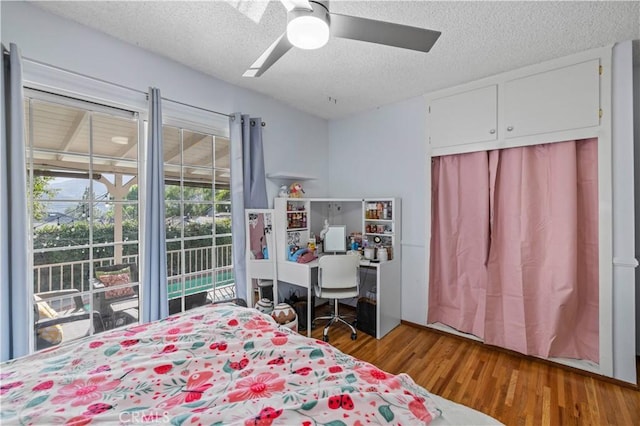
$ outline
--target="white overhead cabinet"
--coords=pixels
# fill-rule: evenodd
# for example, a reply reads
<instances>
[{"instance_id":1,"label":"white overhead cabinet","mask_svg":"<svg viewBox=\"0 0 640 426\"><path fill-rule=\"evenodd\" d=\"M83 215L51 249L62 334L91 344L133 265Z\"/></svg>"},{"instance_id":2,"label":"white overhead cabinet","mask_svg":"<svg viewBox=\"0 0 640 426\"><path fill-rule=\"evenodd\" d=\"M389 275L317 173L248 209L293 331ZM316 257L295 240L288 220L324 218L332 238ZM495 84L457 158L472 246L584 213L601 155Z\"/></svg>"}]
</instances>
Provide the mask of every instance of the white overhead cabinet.
<instances>
[{"instance_id":1,"label":"white overhead cabinet","mask_svg":"<svg viewBox=\"0 0 640 426\"><path fill-rule=\"evenodd\" d=\"M506 138L510 138L590 127L599 125L600 98L599 93L599 75L600 61L596 59L508 81L504 85L504 120L502 129Z\"/></svg>"},{"instance_id":2,"label":"white overhead cabinet","mask_svg":"<svg viewBox=\"0 0 640 426\"><path fill-rule=\"evenodd\" d=\"M491 85L435 99L431 102L429 108L431 144L434 148L481 142L493 141L497 139L497 85Z\"/></svg>"},{"instance_id":3,"label":"white overhead cabinet","mask_svg":"<svg viewBox=\"0 0 640 426\"><path fill-rule=\"evenodd\" d=\"M530 145L590 137L599 125L602 104L600 82L601 59L584 59L572 63L567 61L556 63L555 67L539 66L533 69L521 70L438 92L428 97L428 133L432 156L444 155Z\"/></svg>"}]
</instances>

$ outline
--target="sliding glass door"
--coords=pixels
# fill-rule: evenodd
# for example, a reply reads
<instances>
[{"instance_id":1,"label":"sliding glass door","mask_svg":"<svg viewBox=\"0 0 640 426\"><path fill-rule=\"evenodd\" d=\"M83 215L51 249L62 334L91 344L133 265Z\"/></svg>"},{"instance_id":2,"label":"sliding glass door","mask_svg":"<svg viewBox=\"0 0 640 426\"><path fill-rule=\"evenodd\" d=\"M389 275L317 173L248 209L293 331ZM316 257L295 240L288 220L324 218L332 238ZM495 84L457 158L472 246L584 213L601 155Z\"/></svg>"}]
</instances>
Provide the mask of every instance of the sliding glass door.
<instances>
[{"instance_id":1,"label":"sliding glass door","mask_svg":"<svg viewBox=\"0 0 640 426\"><path fill-rule=\"evenodd\" d=\"M28 90L25 101L26 145L28 201L31 217L31 249L33 265L34 323L35 349L41 349L108 329L138 321L138 261L139 245L138 154L140 127L137 113Z\"/></svg>"},{"instance_id":2,"label":"sliding glass door","mask_svg":"<svg viewBox=\"0 0 640 426\"><path fill-rule=\"evenodd\" d=\"M144 205L144 188L138 186L144 140L144 123L135 112L33 90L25 89L25 143L27 166L28 202L31 218L31 239L33 302L35 351L89 335L139 322L139 292L141 237L140 212ZM235 298L231 234L230 159L229 138L193 122L186 124L168 119L164 128L165 218L170 312L175 313L214 301Z\"/></svg>"},{"instance_id":3,"label":"sliding glass door","mask_svg":"<svg viewBox=\"0 0 640 426\"><path fill-rule=\"evenodd\" d=\"M235 297L231 241L230 165L229 140L204 129L194 130L179 126L165 125L163 129L165 185L165 207L169 293L169 310L172 314L218 300Z\"/></svg>"}]
</instances>

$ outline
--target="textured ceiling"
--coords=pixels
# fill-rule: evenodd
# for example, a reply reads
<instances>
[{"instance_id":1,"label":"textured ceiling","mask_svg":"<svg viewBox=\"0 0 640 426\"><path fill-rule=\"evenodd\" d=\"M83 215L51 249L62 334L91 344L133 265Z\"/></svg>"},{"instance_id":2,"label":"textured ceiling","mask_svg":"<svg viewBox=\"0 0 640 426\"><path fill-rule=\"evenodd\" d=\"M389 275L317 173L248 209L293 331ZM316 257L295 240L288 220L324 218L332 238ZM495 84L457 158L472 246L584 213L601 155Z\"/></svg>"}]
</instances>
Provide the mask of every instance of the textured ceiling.
<instances>
[{"instance_id":1,"label":"textured ceiling","mask_svg":"<svg viewBox=\"0 0 640 426\"><path fill-rule=\"evenodd\" d=\"M411 1L332 1L329 8L333 12L438 30L443 33L429 54L350 40L332 38L326 46L316 51L291 50L258 79L243 78L242 74L284 30L286 25L286 10L279 1L240 1L122 2L35 2L39 7L164 56L230 83L263 93L309 113L328 119L337 118L509 70L620 41L640 39L640 2L447 2Z\"/></svg>"}]
</instances>

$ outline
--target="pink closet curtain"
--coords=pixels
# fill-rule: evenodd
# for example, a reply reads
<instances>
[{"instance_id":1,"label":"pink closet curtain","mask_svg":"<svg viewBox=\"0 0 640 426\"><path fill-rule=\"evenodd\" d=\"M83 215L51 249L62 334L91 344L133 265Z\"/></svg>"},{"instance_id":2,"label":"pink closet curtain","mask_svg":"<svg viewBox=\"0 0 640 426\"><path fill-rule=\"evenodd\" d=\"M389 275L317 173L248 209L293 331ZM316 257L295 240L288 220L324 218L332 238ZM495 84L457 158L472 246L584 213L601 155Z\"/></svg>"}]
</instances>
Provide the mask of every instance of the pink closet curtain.
<instances>
[{"instance_id":1,"label":"pink closet curtain","mask_svg":"<svg viewBox=\"0 0 640 426\"><path fill-rule=\"evenodd\" d=\"M483 154L488 157L484 180L480 183L473 182L474 194L488 193L490 242L485 271L478 271L477 263L469 263L459 258L455 261L457 277L477 274L477 279L486 281L485 301L477 301L477 292L464 292L461 286L455 296L455 306L483 305L485 318L482 331L472 333L484 338L487 343L542 357L564 357L599 361L598 311L598 232L597 169L597 139L591 139L493 151ZM453 235L463 230L447 221L443 224L441 214L432 216L432 234L438 237L432 244L431 267L437 270L452 262L448 245L438 247L442 238L439 234ZM432 270L435 281L430 282L429 322L440 321L458 329L459 319L467 315L466 311L449 312L448 317L431 315L432 307L437 314L439 310L430 294L448 295L433 287L452 286L452 279L439 280ZM450 197L458 202L459 192L457 186L450 187L448 181L434 178L437 197L433 202L440 207ZM467 166L440 158L435 174L467 174ZM480 218L486 217L484 204L471 207ZM472 258L480 257L487 251L478 245ZM443 172L443 166L460 168ZM478 171L473 174L480 180ZM487 191L484 181L489 181Z\"/></svg>"},{"instance_id":2,"label":"pink closet curtain","mask_svg":"<svg viewBox=\"0 0 640 426\"><path fill-rule=\"evenodd\" d=\"M486 263L489 252L489 193L488 156L486 151L432 158L432 211L430 276L428 322L432 323L439 322L450 326L460 331L482 337L484 333L486 288Z\"/></svg>"}]
</instances>

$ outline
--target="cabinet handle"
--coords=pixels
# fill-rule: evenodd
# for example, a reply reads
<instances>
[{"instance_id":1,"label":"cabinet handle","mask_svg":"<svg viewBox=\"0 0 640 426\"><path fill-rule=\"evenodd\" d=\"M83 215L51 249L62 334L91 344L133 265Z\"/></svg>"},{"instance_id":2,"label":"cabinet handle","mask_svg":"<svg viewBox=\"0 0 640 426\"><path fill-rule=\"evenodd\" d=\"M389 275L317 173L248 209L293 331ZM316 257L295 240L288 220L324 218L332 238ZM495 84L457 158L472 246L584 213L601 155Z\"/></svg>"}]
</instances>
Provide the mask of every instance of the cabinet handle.
<instances>
[{"instance_id":1,"label":"cabinet handle","mask_svg":"<svg viewBox=\"0 0 640 426\"><path fill-rule=\"evenodd\" d=\"M515 128L512 126L508 126L507 129L507 131L511 131Z\"/></svg>"},{"instance_id":2,"label":"cabinet handle","mask_svg":"<svg viewBox=\"0 0 640 426\"><path fill-rule=\"evenodd\" d=\"M490 129L489 133L491 134L495 134L496 132L496 130L494 129Z\"/></svg>"}]
</instances>

